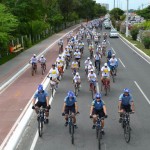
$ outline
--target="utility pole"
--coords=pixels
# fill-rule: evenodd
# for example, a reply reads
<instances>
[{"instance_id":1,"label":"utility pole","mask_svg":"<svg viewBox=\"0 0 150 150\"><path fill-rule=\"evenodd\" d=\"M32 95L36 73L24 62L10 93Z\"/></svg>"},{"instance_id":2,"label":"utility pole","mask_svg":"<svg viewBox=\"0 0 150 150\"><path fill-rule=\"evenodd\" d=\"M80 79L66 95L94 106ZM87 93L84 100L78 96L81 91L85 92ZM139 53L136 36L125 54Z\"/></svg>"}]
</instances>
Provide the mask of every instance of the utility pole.
<instances>
[{"instance_id":1,"label":"utility pole","mask_svg":"<svg viewBox=\"0 0 150 150\"><path fill-rule=\"evenodd\" d=\"M114 1L114 9L115 7L115 0Z\"/></svg>"},{"instance_id":2,"label":"utility pole","mask_svg":"<svg viewBox=\"0 0 150 150\"><path fill-rule=\"evenodd\" d=\"M129 7L128 9L129 5L129 0L127 0L127 6L126 19L126 37L128 37L128 20L129 16L128 11Z\"/></svg>"}]
</instances>

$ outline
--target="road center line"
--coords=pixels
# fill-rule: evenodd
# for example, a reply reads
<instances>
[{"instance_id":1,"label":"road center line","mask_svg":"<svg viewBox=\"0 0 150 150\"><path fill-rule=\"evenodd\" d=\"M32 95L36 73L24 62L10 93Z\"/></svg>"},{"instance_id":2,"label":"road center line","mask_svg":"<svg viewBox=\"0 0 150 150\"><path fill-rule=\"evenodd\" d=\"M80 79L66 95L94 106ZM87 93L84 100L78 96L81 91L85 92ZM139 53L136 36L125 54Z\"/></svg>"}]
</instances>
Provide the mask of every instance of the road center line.
<instances>
[{"instance_id":1,"label":"road center line","mask_svg":"<svg viewBox=\"0 0 150 150\"><path fill-rule=\"evenodd\" d=\"M118 58L124 68L126 68L126 67L120 58Z\"/></svg>"},{"instance_id":2,"label":"road center line","mask_svg":"<svg viewBox=\"0 0 150 150\"><path fill-rule=\"evenodd\" d=\"M138 88L142 94L149 104L150 104L150 100L148 99L146 95L140 87L136 81L134 81L135 84Z\"/></svg>"},{"instance_id":3,"label":"road center line","mask_svg":"<svg viewBox=\"0 0 150 150\"><path fill-rule=\"evenodd\" d=\"M113 47L111 47L114 53L115 54L116 54L115 49L114 51Z\"/></svg>"}]
</instances>

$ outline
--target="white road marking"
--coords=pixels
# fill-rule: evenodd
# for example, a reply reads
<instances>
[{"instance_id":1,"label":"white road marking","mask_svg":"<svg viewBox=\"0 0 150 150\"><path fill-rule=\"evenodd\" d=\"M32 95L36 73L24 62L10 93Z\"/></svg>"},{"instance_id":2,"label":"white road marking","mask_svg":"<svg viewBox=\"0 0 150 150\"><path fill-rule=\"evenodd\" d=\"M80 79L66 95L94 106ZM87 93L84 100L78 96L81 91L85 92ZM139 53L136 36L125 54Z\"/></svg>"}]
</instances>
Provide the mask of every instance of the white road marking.
<instances>
[{"instance_id":1,"label":"white road marking","mask_svg":"<svg viewBox=\"0 0 150 150\"><path fill-rule=\"evenodd\" d=\"M96 84L96 89L98 93L100 92L99 89L99 85L97 81Z\"/></svg>"},{"instance_id":2,"label":"white road marking","mask_svg":"<svg viewBox=\"0 0 150 150\"><path fill-rule=\"evenodd\" d=\"M120 58L118 58L124 68L126 68L126 67Z\"/></svg>"},{"instance_id":3,"label":"white road marking","mask_svg":"<svg viewBox=\"0 0 150 150\"><path fill-rule=\"evenodd\" d=\"M108 41L109 46L110 44L110 42Z\"/></svg>"},{"instance_id":4,"label":"white road marking","mask_svg":"<svg viewBox=\"0 0 150 150\"><path fill-rule=\"evenodd\" d=\"M115 54L116 54L115 49L114 51L113 47L111 47L114 53Z\"/></svg>"},{"instance_id":5,"label":"white road marking","mask_svg":"<svg viewBox=\"0 0 150 150\"><path fill-rule=\"evenodd\" d=\"M146 95L140 87L136 81L134 81L135 84L138 88L142 94L149 104L150 104L150 100L148 99Z\"/></svg>"},{"instance_id":6,"label":"white road marking","mask_svg":"<svg viewBox=\"0 0 150 150\"><path fill-rule=\"evenodd\" d=\"M120 38L122 41L124 43L133 51L142 58L149 64L150 64L150 62L140 54L130 46Z\"/></svg>"}]
</instances>

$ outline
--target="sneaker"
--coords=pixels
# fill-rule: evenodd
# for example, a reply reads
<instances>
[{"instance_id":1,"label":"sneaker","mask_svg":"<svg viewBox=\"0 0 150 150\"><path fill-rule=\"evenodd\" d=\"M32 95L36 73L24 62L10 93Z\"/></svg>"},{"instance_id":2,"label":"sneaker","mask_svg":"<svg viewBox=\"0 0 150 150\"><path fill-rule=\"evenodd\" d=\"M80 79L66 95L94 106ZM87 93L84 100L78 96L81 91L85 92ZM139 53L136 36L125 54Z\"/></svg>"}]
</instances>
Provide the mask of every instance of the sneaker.
<instances>
[{"instance_id":1,"label":"sneaker","mask_svg":"<svg viewBox=\"0 0 150 150\"><path fill-rule=\"evenodd\" d=\"M92 129L95 129L96 127L96 125L94 125L93 124Z\"/></svg>"},{"instance_id":2,"label":"sneaker","mask_svg":"<svg viewBox=\"0 0 150 150\"><path fill-rule=\"evenodd\" d=\"M77 129L79 127L75 124L74 123L74 128Z\"/></svg>"},{"instance_id":3,"label":"sneaker","mask_svg":"<svg viewBox=\"0 0 150 150\"><path fill-rule=\"evenodd\" d=\"M103 135L105 134L104 129L102 129L101 132Z\"/></svg>"},{"instance_id":4,"label":"sneaker","mask_svg":"<svg viewBox=\"0 0 150 150\"><path fill-rule=\"evenodd\" d=\"M119 118L119 123L123 122L122 121L122 118Z\"/></svg>"},{"instance_id":5,"label":"sneaker","mask_svg":"<svg viewBox=\"0 0 150 150\"><path fill-rule=\"evenodd\" d=\"M67 127L68 123L69 122L65 122L65 126Z\"/></svg>"}]
</instances>

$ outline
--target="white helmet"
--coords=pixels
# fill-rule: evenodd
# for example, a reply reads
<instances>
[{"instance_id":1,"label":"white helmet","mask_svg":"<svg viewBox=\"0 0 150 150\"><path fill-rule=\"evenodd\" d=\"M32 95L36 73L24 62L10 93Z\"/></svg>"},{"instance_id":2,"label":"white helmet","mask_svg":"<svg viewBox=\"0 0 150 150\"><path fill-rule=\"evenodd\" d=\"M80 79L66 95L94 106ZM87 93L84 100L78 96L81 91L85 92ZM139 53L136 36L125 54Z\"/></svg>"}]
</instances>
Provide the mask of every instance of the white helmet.
<instances>
[{"instance_id":1,"label":"white helmet","mask_svg":"<svg viewBox=\"0 0 150 150\"><path fill-rule=\"evenodd\" d=\"M59 57L61 57L61 54L59 54Z\"/></svg>"},{"instance_id":2,"label":"white helmet","mask_svg":"<svg viewBox=\"0 0 150 150\"><path fill-rule=\"evenodd\" d=\"M93 72L95 70L92 69L89 71Z\"/></svg>"},{"instance_id":3,"label":"white helmet","mask_svg":"<svg viewBox=\"0 0 150 150\"><path fill-rule=\"evenodd\" d=\"M36 54L33 54L33 56L36 56Z\"/></svg>"},{"instance_id":4,"label":"white helmet","mask_svg":"<svg viewBox=\"0 0 150 150\"><path fill-rule=\"evenodd\" d=\"M78 71L77 73L76 71L76 75L79 75Z\"/></svg>"},{"instance_id":5,"label":"white helmet","mask_svg":"<svg viewBox=\"0 0 150 150\"><path fill-rule=\"evenodd\" d=\"M92 65L92 62L89 62L89 65Z\"/></svg>"},{"instance_id":6,"label":"white helmet","mask_svg":"<svg viewBox=\"0 0 150 150\"><path fill-rule=\"evenodd\" d=\"M43 56L42 54L41 58L45 57Z\"/></svg>"},{"instance_id":7,"label":"white helmet","mask_svg":"<svg viewBox=\"0 0 150 150\"><path fill-rule=\"evenodd\" d=\"M115 54L112 54L112 56L115 56Z\"/></svg>"},{"instance_id":8,"label":"white helmet","mask_svg":"<svg viewBox=\"0 0 150 150\"><path fill-rule=\"evenodd\" d=\"M90 57L87 57L88 60L90 60Z\"/></svg>"},{"instance_id":9,"label":"white helmet","mask_svg":"<svg viewBox=\"0 0 150 150\"><path fill-rule=\"evenodd\" d=\"M104 63L104 66L107 66L107 63Z\"/></svg>"}]
</instances>

